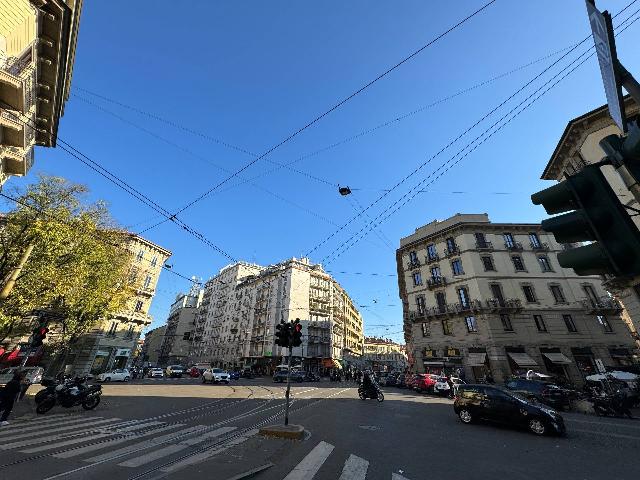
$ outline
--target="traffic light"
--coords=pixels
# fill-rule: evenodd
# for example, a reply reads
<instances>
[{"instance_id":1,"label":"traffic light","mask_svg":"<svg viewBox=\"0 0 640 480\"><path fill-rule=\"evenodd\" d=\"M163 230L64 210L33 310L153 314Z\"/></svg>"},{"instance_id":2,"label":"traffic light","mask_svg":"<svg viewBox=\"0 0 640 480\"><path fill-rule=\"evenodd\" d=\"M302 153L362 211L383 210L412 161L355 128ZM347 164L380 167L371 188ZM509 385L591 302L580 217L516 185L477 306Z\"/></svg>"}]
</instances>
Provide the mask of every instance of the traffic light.
<instances>
[{"instance_id":1,"label":"traffic light","mask_svg":"<svg viewBox=\"0 0 640 480\"><path fill-rule=\"evenodd\" d=\"M552 233L559 243L570 243L592 241L593 243L564 251L558 254L558 261L562 267L573 269L578 276L608 274L619 276L628 276L640 274L640 233L597 165L589 165L579 172L560 183L532 195L531 199L534 204L543 206L548 214L566 213L543 221L541 227L546 231Z\"/></svg>"},{"instance_id":2,"label":"traffic light","mask_svg":"<svg viewBox=\"0 0 640 480\"><path fill-rule=\"evenodd\" d=\"M33 330L31 340L30 346L33 350L33 348L37 348L43 345L43 341L44 341L49 330L45 323L40 323L40 325Z\"/></svg>"},{"instance_id":3,"label":"traffic light","mask_svg":"<svg viewBox=\"0 0 640 480\"><path fill-rule=\"evenodd\" d=\"M302 343L302 324L301 326L300 321L297 317L296 319L292 324L292 330L291 347L299 347Z\"/></svg>"},{"instance_id":4,"label":"traffic light","mask_svg":"<svg viewBox=\"0 0 640 480\"><path fill-rule=\"evenodd\" d=\"M289 324L281 320L281 322L275 326L276 331L275 334L275 344L282 347L289 347Z\"/></svg>"}]
</instances>

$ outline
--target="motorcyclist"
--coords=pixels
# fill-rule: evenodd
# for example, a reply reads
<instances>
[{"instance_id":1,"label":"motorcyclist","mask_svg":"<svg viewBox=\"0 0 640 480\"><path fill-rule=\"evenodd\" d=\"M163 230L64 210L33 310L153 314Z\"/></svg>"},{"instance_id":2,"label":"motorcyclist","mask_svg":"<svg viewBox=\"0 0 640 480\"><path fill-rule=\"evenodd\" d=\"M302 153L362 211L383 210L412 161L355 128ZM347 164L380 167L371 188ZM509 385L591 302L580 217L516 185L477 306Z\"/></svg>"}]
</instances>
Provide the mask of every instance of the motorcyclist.
<instances>
[{"instance_id":1,"label":"motorcyclist","mask_svg":"<svg viewBox=\"0 0 640 480\"><path fill-rule=\"evenodd\" d=\"M362 387L365 392L369 395L373 393L376 389L374 380L372 379L372 375L370 371L368 370L364 372L362 383Z\"/></svg>"}]
</instances>

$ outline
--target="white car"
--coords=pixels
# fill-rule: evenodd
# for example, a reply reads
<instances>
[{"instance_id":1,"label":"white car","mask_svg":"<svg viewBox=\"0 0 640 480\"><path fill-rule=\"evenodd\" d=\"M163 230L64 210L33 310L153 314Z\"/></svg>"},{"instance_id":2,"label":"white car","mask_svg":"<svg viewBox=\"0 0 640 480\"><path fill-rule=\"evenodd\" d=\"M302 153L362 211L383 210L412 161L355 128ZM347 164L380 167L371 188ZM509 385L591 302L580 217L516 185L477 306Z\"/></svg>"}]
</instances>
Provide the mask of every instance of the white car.
<instances>
[{"instance_id":1,"label":"white car","mask_svg":"<svg viewBox=\"0 0 640 480\"><path fill-rule=\"evenodd\" d=\"M447 381L447 377L446 377L440 376L442 377L438 377L434 386L434 393L438 394L447 395L449 394L450 388L449 384Z\"/></svg>"},{"instance_id":2,"label":"white car","mask_svg":"<svg viewBox=\"0 0 640 480\"><path fill-rule=\"evenodd\" d=\"M151 368L148 372L147 374L148 378L163 378L164 376L164 372L162 368Z\"/></svg>"},{"instance_id":3,"label":"white car","mask_svg":"<svg viewBox=\"0 0 640 480\"><path fill-rule=\"evenodd\" d=\"M128 382L131 378L130 372L126 369L117 369L110 372L106 372L102 373L97 376L97 381L102 382L119 381Z\"/></svg>"},{"instance_id":4,"label":"white car","mask_svg":"<svg viewBox=\"0 0 640 480\"><path fill-rule=\"evenodd\" d=\"M211 383L216 383L223 382L228 385L230 381L230 377L229 373L219 368L209 368L204 371L202 375L202 383L210 382Z\"/></svg>"}]
</instances>

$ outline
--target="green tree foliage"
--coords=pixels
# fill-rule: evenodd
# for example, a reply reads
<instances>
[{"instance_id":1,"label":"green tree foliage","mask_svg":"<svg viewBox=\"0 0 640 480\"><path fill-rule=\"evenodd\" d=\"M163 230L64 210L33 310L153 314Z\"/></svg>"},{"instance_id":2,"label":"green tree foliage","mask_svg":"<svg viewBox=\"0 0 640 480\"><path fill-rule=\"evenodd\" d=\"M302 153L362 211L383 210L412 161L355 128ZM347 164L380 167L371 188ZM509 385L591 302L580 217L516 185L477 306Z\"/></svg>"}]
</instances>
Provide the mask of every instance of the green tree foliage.
<instances>
[{"instance_id":1,"label":"green tree foliage","mask_svg":"<svg viewBox=\"0 0 640 480\"><path fill-rule=\"evenodd\" d=\"M19 200L13 209L2 217L0 225L0 283L4 281L15 267L28 245L33 244L34 248L8 298L0 304L0 344L7 339L29 332L32 327L25 319L35 310L53 310L64 319L57 341L62 345L67 343L70 337L85 333L101 320L122 309L133 291L128 278L133 255L126 246L126 232L117 229L103 202L91 203L86 202L87 187L56 177L41 176L38 183L31 185L11 196Z\"/></svg>"}]
</instances>

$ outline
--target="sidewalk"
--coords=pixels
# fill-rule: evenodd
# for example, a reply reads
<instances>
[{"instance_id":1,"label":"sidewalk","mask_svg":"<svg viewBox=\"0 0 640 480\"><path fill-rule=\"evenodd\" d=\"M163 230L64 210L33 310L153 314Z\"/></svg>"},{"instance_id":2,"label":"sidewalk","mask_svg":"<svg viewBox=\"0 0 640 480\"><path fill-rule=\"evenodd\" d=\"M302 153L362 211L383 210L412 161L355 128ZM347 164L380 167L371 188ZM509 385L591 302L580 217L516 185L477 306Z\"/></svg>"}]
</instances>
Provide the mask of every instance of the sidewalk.
<instances>
[{"instance_id":1,"label":"sidewalk","mask_svg":"<svg viewBox=\"0 0 640 480\"><path fill-rule=\"evenodd\" d=\"M29 390L22 400L16 402L8 419L9 421L23 419L21 420L32 418L38 415L35 410L35 403L34 401L35 389L32 393L30 388Z\"/></svg>"}]
</instances>

